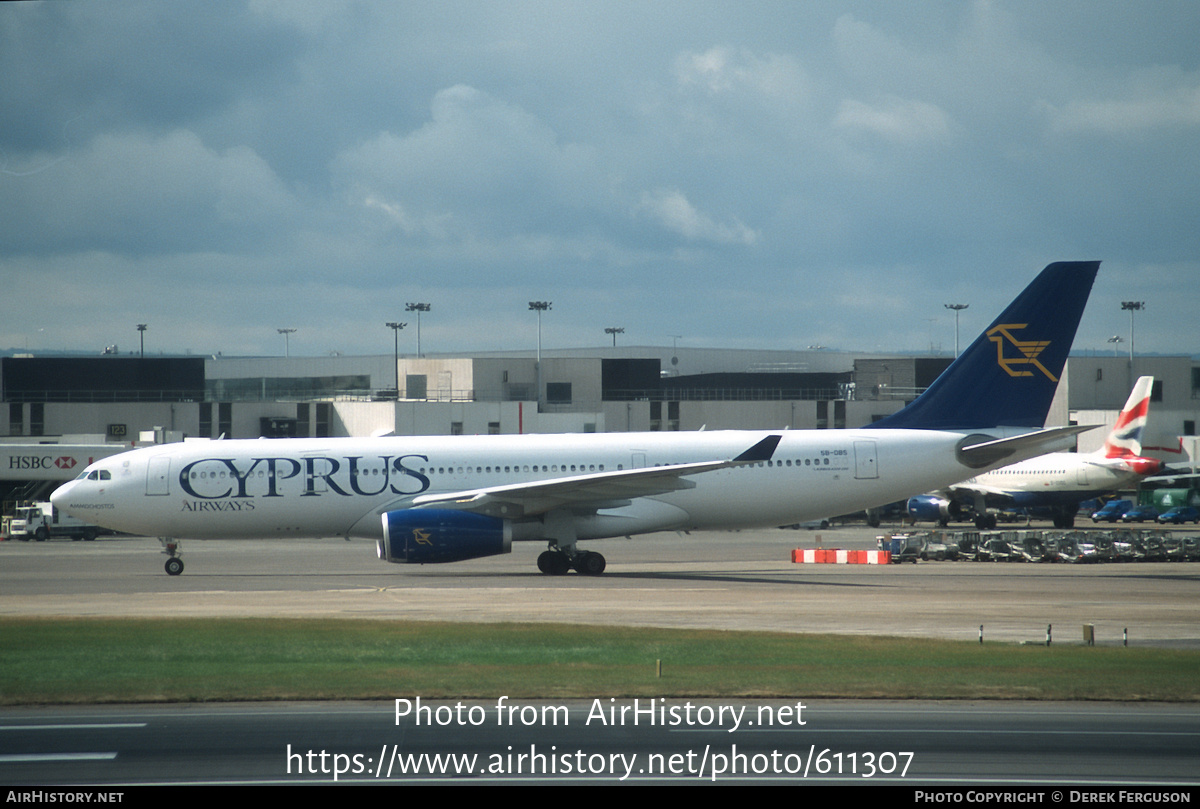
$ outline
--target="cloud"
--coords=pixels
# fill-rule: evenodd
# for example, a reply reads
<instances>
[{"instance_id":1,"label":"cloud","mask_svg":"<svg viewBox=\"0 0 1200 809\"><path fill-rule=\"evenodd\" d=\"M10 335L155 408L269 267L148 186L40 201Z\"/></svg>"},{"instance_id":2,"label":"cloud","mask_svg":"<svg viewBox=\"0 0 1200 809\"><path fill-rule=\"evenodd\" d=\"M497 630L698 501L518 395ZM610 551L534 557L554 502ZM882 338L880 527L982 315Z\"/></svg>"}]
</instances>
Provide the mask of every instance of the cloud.
<instances>
[{"instance_id":1,"label":"cloud","mask_svg":"<svg viewBox=\"0 0 1200 809\"><path fill-rule=\"evenodd\" d=\"M656 189L642 194L638 209L671 231L680 235L691 241L709 242L727 245L731 244L752 245L758 241L759 233L736 221L732 224L720 224L696 209L681 191L666 189Z\"/></svg>"},{"instance_id":2,"label":"cloud","mask_svg":"<svg viewBox=\"0 0 1200 809\"><path fill-rule=\"evenodd\" d=\"M13 214L0 220L0 230L9 250L39 252L98 249L140 255L179 250L222 250L270 241L270 234L279 221L295 219L298 203L265 162L247 146L238 145L220 151L207 147L195 133L178 129L163 135L116 133L101 135L84 147L64 153L41 170L7 180L0 190L0 199Z\"/></svg>"},{"instance_id":3,"label":"cloud","mask_svg":"<svg viewBox=\"0 0 1200 809\"><path fill-rule=\"evenodd\" d=\"M1052 129L1061 133L1080 133L1093 132L1111 135L1135 136L1155 130L1170 128L1192 129L1200 126L1200 84L1194 81L1176 86L1144 89L1136 93L1135 97L1092 101L1072 100L1059 108L1046 104Z\"/></svg>"},{"instance_id":4,"label":"cloud","mask_svg":"<svg viewBox=\"0 0 1200 809\"><path fill-rule=\"evenodd\" d=\"M385 213L407 235L423 234L441 240L499 237L518 229L557 231L575 229L580 213L603 205L607 192L590 147L562 142L548 125L521 108L465 84L439 90L432 100L430 120L414 131L400 134L386 131L337 156L332 164L336 183L366 208Z\"/></svg>"},{"instance_id":5,"label":"cloud","mask_svg":"<svg viewBox=\"0 0 1200 809\"><path fill-rule=\"evenodd\" d=\"M760 55L748 50L717 45L703 52L688 51L677 55L674 65L675 78L682 87L696 86L713 95L744 93L791 103L803 98L810 92L810 80L801 65L791 56L774 53Z\"/></svg>"},{"instance_id":6,"label":"cloud","mask_svg":"<svg viewBox=\"0 0 1200 809\"><path fill-rule=\"evenodd\" d=\"M953 124L951 117L935 104L888 95L879 103L873 106L857 100L847 100L842 102L834 119L834 125L843 129L868 133L885 140L906 145L915 145L923 143L946 143L952 138Z\"/></svg>"}]
</instances>

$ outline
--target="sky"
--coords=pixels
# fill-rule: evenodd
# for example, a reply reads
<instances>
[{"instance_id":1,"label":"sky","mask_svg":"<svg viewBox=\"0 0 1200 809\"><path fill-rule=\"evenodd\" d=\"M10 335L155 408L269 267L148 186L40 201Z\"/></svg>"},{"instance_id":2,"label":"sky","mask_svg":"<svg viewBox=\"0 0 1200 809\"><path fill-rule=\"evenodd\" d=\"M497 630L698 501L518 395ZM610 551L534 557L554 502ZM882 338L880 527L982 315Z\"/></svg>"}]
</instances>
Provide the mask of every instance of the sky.
<instances>
[{"instance_id":1,"label":"sky","mask_svg":"<svg viewBox=\"0 0 1200 809\"><path fill-rule=\"evenodd\" d=\"M353 2L81 0L0 5L0 348L136 352L142 322L147 354L283 355L285 327L291 355L388 354L394 346L389 321L407 322L399 350L415 352L415 321L405 303L428 302L420 332L424 352L530 349L537 344L533 299L553 302L541 321L544 348L612 345L605 327L620 327L625 345L884 351L954 350L954 316L945 303L967 303L960 324L964 346L1050 261L1103 260L1074 349L1127 353L1131 319L1120 301L1145 301L1134 323L1136 351L1200 355L1200 48L1200 5L1188 0L1136 3L1107 0L936 2L621 2Z\"/></svg>"}]
</instances>

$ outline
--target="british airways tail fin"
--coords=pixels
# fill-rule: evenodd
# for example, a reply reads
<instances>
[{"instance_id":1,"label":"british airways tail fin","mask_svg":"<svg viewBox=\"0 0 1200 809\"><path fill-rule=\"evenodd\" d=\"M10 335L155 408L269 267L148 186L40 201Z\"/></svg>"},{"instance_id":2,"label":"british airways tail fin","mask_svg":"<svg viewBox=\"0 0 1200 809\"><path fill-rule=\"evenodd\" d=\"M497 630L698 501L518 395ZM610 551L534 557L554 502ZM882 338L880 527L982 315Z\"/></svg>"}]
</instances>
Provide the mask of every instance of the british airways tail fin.
<instances>
[{"instance_id":1,"label":"british airways tail fin","mask_svg":"<svg viewBox=\"0 0 1200 809\"><path fill-rule=\"evenodd\" d=\"M947 429L984 429L1002 427L1041 428L1044 423L1100 262L1082 262L1058 262L1048 265L1034 280L922 395L898 412L869 426L880 428Z\"/></svg>"},{"instance_id":2,"label":"british airways tail fin","mask_svg":"<svg viewBox=\"0 0 1200 809\"><path fill-rule=\"evenodd\" d=\"M1107 437L1101 451L1105 458L1123 458L1140 456L1142 451L1142 436L1147 421L1150 398L1154 380L1153 376L1143 376L1138 379L1113 429Z\"/></svg>"}]
</instances>

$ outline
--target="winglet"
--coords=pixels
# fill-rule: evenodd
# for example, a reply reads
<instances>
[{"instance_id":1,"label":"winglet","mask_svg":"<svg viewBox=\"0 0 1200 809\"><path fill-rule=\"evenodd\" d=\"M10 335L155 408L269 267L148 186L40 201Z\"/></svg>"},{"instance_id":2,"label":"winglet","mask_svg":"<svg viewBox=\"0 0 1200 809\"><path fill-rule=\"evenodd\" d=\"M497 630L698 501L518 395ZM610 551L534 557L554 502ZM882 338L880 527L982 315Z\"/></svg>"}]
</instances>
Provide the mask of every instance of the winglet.
<instances>
[{"instance_id":1,"label":"winglet","mask_svg":"<svg viewBox=\"0 0 1200 809\"><path fill-rule=\"evenodd\" d=\"M746 463L762 462L770 460L782 437L781 435L770 435L757 443L732 460L735 462Z\"/></svg>"},{"instance_id":2,"label":"winglet","mask_svg":"<svg viewBox=\"0 0 1200 809\"><path fill-rule=\"evenodd\" d=\"M870 425L875 428L956 429L986 429L1004 426L1034 428L1043 427L1083 311L1099 267L1100 261L1060 262L1049 264L970 347L920 396L902 410Z\"/></svg>"}]
</instances>

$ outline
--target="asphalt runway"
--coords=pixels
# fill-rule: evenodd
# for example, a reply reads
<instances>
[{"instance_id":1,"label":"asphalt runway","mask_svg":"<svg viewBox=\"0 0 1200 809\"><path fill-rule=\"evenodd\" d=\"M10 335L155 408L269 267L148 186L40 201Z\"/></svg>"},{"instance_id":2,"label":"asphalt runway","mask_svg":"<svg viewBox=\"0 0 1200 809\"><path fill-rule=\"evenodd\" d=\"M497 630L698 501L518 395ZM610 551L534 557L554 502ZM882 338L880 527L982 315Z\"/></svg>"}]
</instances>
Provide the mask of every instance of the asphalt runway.
<instances>
[{"instance_id":1,"label":"asphalt runway","mask_svg":"<svg viewBox=\"0 0 1200 809\"><path fill-rule=\"evenodd\" d=\"M656 535L583 543L608 557L605 575L546 577L535 570L541 543L517 543L512 554L445 565L409 566L381 563L371 542L342 540L192 541L181 546L186 569L181 577L166 576L159 542L144 538L103 538L94 542L0 543L0 616L269 616L471 621L526 621L616 625L863 634L977 640L982 625L985 640L1043 642L1051 625L1053 642L1081 643L1083 624L1094 624L1097 644L1200 646L1200 563L1151 563L1090 565L941 562L885 566L792 564L792 548L874 548L880 529L841 527L821 531L764 530Z\"/></svg>"},{"instance_id":2,"label":"asphalt runway","mask_svg":"<svg viewBox=\"0 0 1200 809\"><path fill-rule=\"evenodd\" d=\"M438 566L395 566L377 560L373 543L338 539L185 542L185 573L167 577L157 540L109 537L92 542L0 543L0 616L303 616L466 621L516 621L867 634L976 640L982 624L987 640L1042 643L1049 623L1056 643L1080 643L1082 623L1095 624L1098 643L1141 645L1200 645L1200 563L1071 565L940 562L885 566L792 564L792 548L874 549L879 530L862 527L809 531L774 530L672 534L584 543L609 559L603 577L547 577L535 570L541 543L519 543L509 555ZM464 726L422 728L395 722L390 704L112 706L11 708L0 711L0 781L11 784L272 784L332 781L337 762L367 762L361 771L342 770L344 780L456 784L556 782L602 784L631 783L792 783L818 776L823 783L923 784L950 790L973 784L1027 786L1135 784L1143 790L1196 785L1197 707L1094 703L818 702L810 706L807 725L777 728L623 727L604 729L582 720L589 706L572 703L572 727L496 727L483 734ZM479 756L468 772L391 771L405 756L452 753ZM717 763L735 763L739 752L753 773L715 775ZM587 772L529 770L533 763L567 765L568 757ZM760 700L731 701L759 716Z\"/></svg>"},{"instance_id":3,"label":"asphalt runway","mask_svg":"<svg viewBox=\"0 0 1200 809\"><path fill-rule=\"evenodd\" d=\"M648 784L801 784L890 786L893 798L909 803L1080 803L1061 786L1096 794L1097 787L1125 784L1132 796L1111 802L1179 802L1194 790L1200 746L1196 706L1069 703L788 700L605 700L503 702L518 713L502 713L499 700L425 703L432 721L388 702L18 708L0 710L0 783L104 786L345 783L472 785L521 784L589 785ZM986 784L990 798L963 790ZM623 715L604 712L608 706L630 709ZM917 799L917 788L941 794ZM533 711L537 721L512 719ZM461 705L463 722L449 719Z\"/></svg>"}]
</instances>

